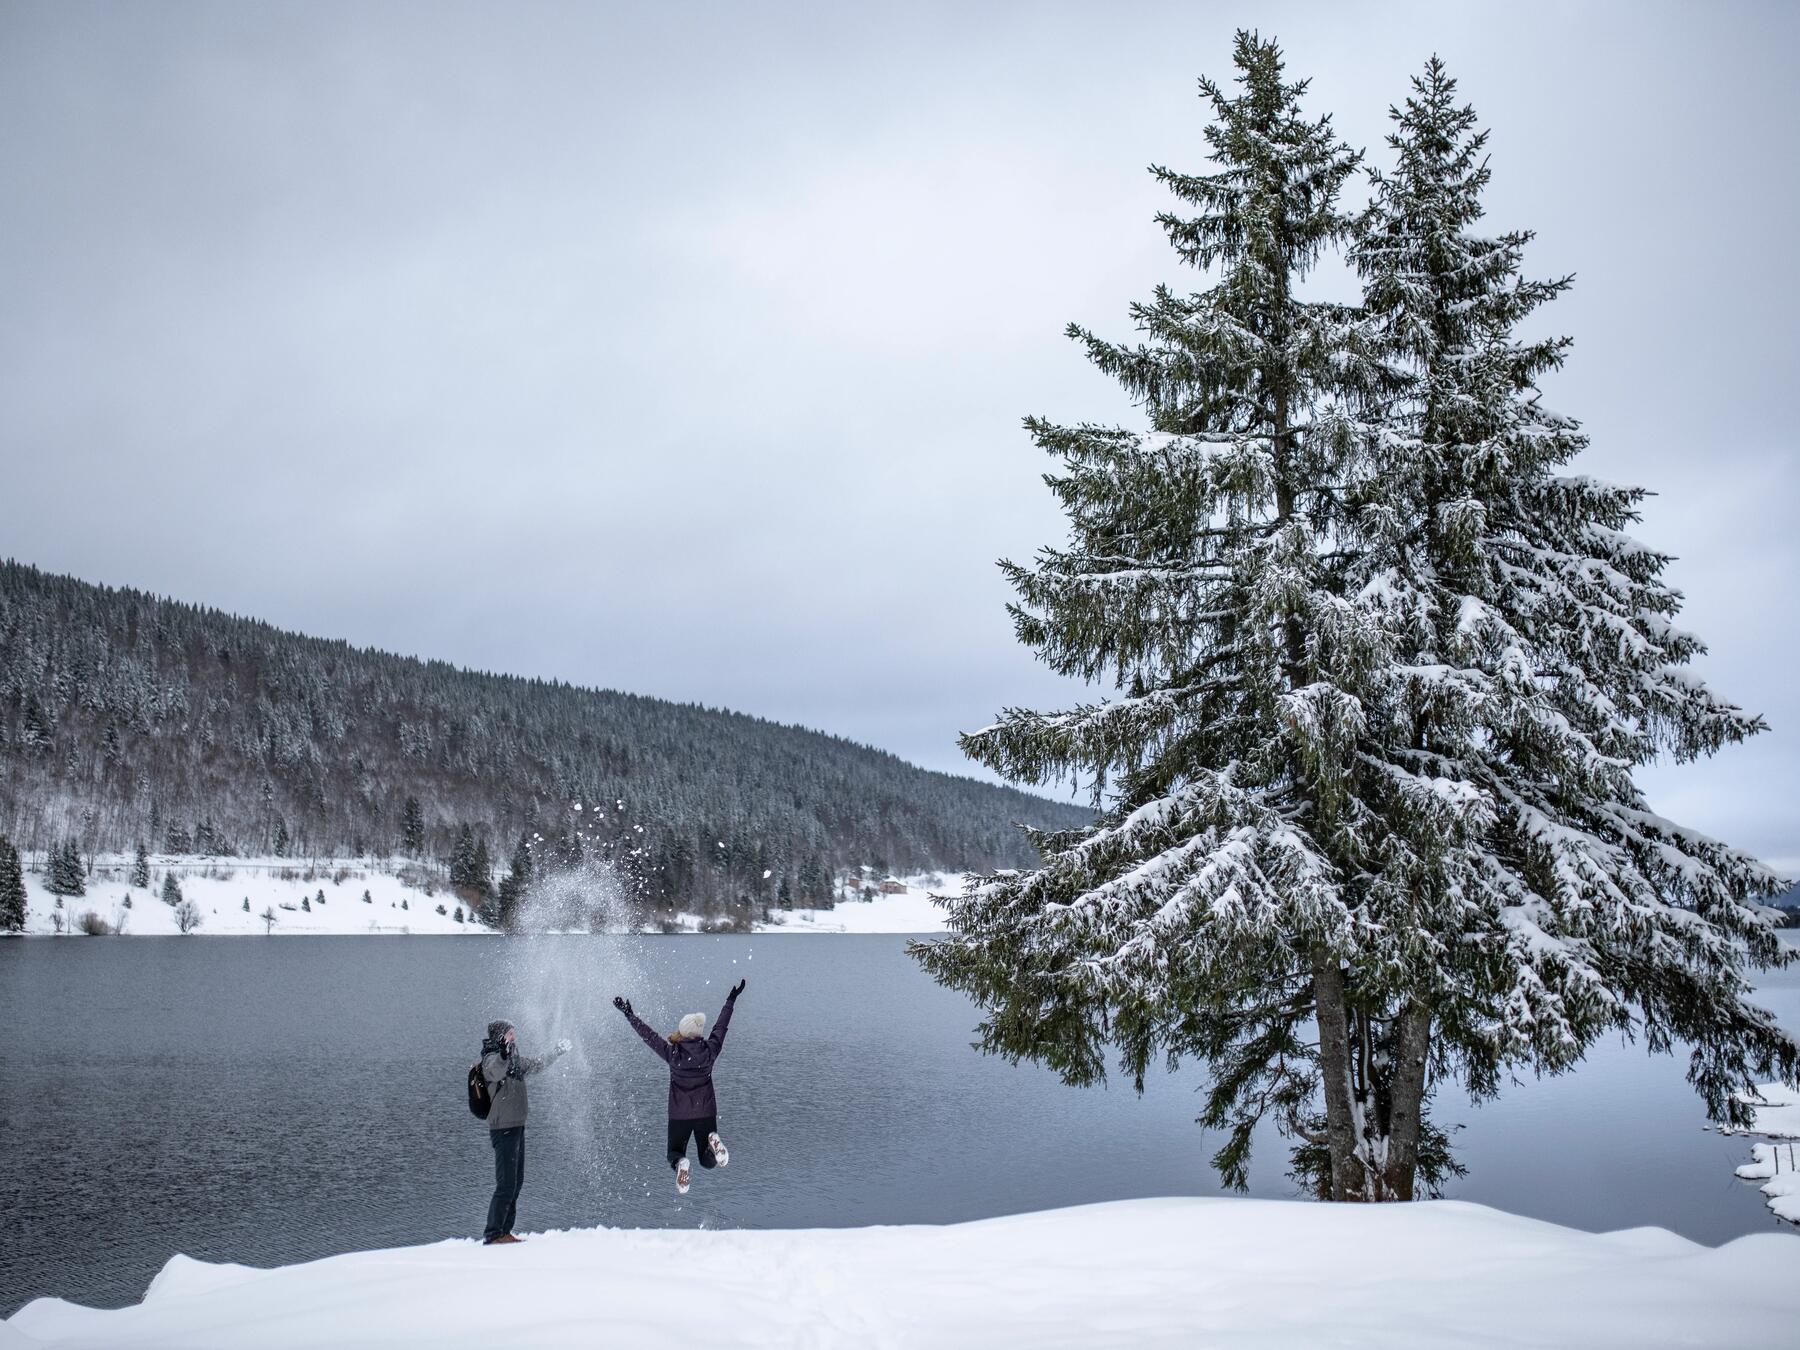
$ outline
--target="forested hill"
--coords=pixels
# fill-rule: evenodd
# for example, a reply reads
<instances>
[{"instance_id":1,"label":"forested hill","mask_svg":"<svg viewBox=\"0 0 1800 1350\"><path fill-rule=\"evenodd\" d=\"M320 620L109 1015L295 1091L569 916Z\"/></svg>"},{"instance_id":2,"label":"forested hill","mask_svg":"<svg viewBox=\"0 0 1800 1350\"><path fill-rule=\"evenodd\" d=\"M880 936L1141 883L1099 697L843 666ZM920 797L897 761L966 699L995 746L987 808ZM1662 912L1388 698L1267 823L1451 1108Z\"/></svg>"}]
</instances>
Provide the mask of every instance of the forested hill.
<instances>
[{"instance_id":1,"label":"forested hill","mask_svg":"<svg viewBox=\"0 0 1800 1350\"><path fill-rule=\"evenodd\" d=\"M586 823L585 846L629 852L647 897L823 900L831 868L858 862L898 871L1027 863L1030 848L1015 822L1062 828L1088 818L1077 807L909 765L893 755L820 733L702 707L530 679L480 673L298 635L208 609L53 575L11 561L0 563L0 834L39 851L72 838L86 852L181 846L209 852L450 856L468 828L498 869L526 832L557 841L575 818Z\"/></svg>"}]
</instances>

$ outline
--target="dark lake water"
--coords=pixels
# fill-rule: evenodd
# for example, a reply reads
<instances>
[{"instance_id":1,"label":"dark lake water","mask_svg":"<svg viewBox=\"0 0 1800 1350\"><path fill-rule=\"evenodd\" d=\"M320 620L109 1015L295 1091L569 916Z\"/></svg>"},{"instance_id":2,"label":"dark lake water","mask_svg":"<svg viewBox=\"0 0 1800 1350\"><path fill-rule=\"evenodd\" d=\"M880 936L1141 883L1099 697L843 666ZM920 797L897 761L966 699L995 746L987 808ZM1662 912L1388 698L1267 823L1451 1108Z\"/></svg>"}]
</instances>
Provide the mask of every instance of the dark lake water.
<instances>
[{"instance_id":1,"label":"dark lake water","mask_svg":"<svg viewBox=\"0 0 1800 1350\"><path fill-rule=\"evenodd\" d=\"M488 1018L512 1018L528 1052L568 1035L578 1048L533 1086L520 1231L571 1226L776 1227L955 1221L1066 1204L1161 1194L1218 1194L1207 1160L1216 1143L1193 1125L1200 1075L1191 1070L1153 1080L1146 1091L1065 1089L1047 1072L974 1054L971 1005L921 975L896 936L705 937L64 939L0 942L0 1317L40 1294L106 1306L134 1301L170 1254L270 1265L352 1250L479 1234L492 1179L485 1127L466 1112L463 1080ZM1481 1109L1445 1098L1437 1117L1466 1125L1457 1138L1471 1174L1451 1194L1593 1231L1657 1224L1710 1244L1777 1227L1756 1192L1731 1176L1749 1145L1707 1133L1680 1061L1609 1043L1569 1078L1520 1083ZM622 992L658 1027L695 1008L714 1017L727 985L749 979L716 1076L730 1169L696 1174L691 1194L678 1198L661 1153L666 1072L608 1004ZM1279 1141L1268 1138L1253 1170L1253 1194L1292 1196ZM1769 978L1762 1000L1800 1029L1800 971Z\"/></svg>"}]
</instances>

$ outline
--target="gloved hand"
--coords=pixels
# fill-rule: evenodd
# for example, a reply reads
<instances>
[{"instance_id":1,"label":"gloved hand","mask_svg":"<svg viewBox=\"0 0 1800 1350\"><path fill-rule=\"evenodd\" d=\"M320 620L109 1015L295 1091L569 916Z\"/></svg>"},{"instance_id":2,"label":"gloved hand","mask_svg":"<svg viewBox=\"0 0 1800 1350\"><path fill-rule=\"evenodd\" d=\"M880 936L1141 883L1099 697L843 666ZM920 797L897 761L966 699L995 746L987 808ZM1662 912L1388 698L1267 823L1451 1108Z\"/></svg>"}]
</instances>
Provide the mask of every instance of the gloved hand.
<instances>
[{"instance_id":1,"label":"gloved hand","mask_svg":"<svg viewBox=\"0 0 1800 1350\"><path fill-rule=\"evenodd\" d=\"M622 996L615 996L612 1001L613 1006L628 1016L632 1014L632 1006L630 1002Z\"/></svg>"},{"instance_id":2,"label":"gloved hand","mask_svg":"<svg viewBox=\"0 0 1800 1350\"><path fill-rule=\"evenodd\" d=\"M572 1043L569 1039L565 1038L559 1040L556 1044L555 1048L558 1055L562 1055L568 1053L572 1048Z\"/></svg>"},{"instance_id":3,"label":"gloved hand","mask_svg":"<svg viewBox=\"0 0 1800 1350\"><path fill-rule=\"evenodd\" d=\"M733 1001L744 991L747 981L741 978L731 989L728 997Z\"/></svg>"}]
</instances>

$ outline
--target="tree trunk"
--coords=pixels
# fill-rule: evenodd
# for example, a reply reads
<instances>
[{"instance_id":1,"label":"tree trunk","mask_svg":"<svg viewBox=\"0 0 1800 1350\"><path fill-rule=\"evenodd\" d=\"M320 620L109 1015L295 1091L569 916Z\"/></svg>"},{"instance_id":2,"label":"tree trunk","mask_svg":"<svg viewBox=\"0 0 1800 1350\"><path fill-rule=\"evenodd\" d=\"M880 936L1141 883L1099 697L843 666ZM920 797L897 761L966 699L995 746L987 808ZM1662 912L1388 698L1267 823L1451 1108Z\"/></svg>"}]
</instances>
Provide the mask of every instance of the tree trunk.
<instances>
[{"instance_id":1,"label":"tree trunk","mask_svg":"<svg viewBox=\"0 0 1800 1350\"><path fill-rule=\"evenodd\" d=\"M1431 1022L1429 1010L1416 1003L1408 1003L1399 1016L1395 1040L1386 1174L1383 1187L1385 1199L1413 1200L1419 1152Z\"/></svg>"},{"instance_id":2,"label":"tree trunk","mask_svg":"<svg viewBox=\"0 0 1800 1350\"><path fill-rule=\"evenodd\" d=\"M1343 973L1335 959L1319 953L1314 959L1314 994L1330 1163L1327 1199L1340 1201L1368 1199L1364 1169L1357 1150L1358 1136L1351 1084L1353 1050L1350 1042Z\"/></svg>"}]
</instances>

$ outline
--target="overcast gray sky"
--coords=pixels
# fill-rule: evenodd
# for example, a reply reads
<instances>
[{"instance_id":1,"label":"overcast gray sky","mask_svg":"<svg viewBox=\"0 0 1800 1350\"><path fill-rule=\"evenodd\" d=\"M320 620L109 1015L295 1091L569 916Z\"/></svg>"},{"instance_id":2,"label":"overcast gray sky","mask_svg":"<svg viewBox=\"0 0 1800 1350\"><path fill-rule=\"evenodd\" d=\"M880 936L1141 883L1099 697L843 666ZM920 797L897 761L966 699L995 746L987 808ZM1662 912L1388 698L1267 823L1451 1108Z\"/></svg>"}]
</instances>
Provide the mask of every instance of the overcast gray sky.
<instances>
[{"instance_id":1,"label":"overcast gray sky","mask_svg":"<svg viewBox=\"0 0 1800 1350\"><path fill-rule=\"evenodd\" d=\"M1008 704L1056 705L1068 693L1013 642L994 563L1063 537L1020 417L1130 421L1131 409L1060 334L1071 319L1123 336L1125 306L1159 280L1192 287L1150 219L1165 203L1143 166L1204 167L1196 75L1226 76L1235 25L1278 35L1320 109L1380 162L1386 110L1431 51L1442 55L1493 133L1492 228L1535 228L1534 273L1578 275L1547 321L1577 342L1547 401L1583 419L1595 442L1583 469L1657 489L1640 535L1677 555L1688 625L1712 644L1701 673L1774 727L1754 745L1646 776L1658 808L1800 872L1800 699L1795 679L1800 471L1792 420L1798 284L1792 71L1800 7L1781 5L996 5L16 3L0 14L0 554L401 652L729 707L853 736L932 767L967 771L953 738Z\"/></svg>"}]
</instances>

